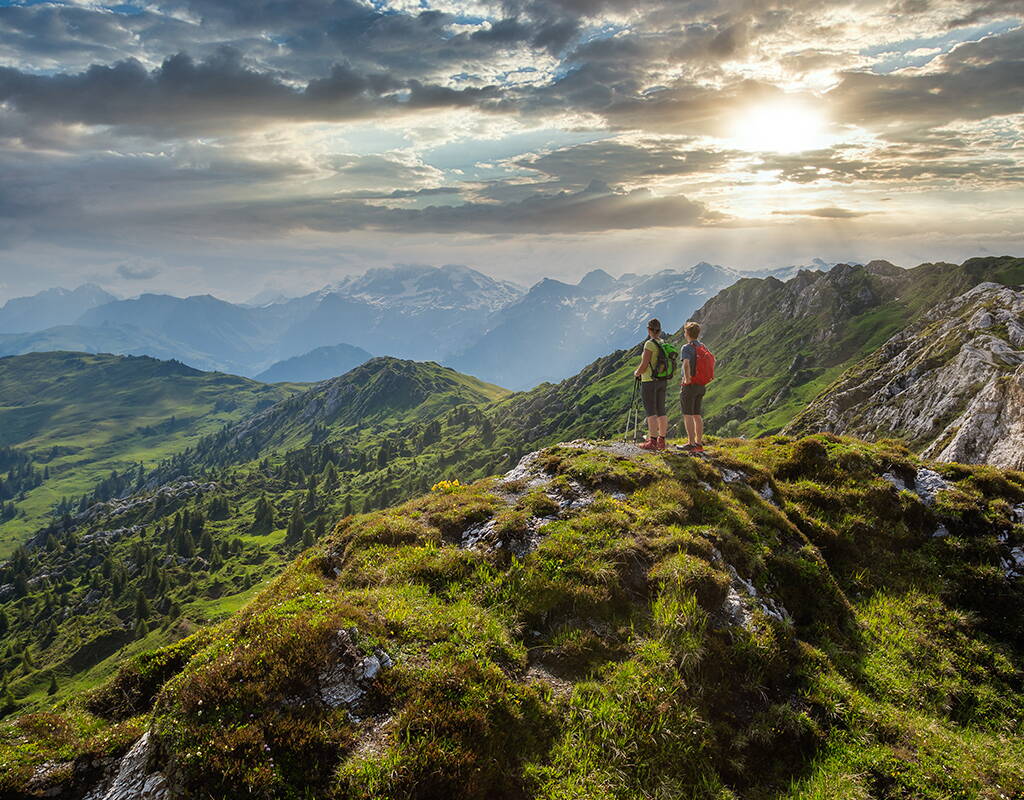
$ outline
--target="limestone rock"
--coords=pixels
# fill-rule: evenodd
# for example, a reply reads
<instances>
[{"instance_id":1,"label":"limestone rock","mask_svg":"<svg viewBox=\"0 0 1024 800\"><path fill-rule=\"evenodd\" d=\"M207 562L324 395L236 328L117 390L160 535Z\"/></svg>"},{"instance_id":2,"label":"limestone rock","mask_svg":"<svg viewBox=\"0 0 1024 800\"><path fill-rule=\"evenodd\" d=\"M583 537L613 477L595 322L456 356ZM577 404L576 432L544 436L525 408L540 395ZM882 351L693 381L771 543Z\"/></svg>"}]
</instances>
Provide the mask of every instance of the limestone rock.
<instances>
[{"instance_id":1,"label":"limestone rock","mask_svg":"<svg viewBox=\"0 0 1024 800\"><path fill-rule=\"evenodd\" d=\"M931 459L969 463L989 463L1003 468L1024 469L1024 292L994 283L982 283L951 301L935 307L922 321L899 333L814 400L784 431L793 435L827 431L870 439L900 437Z\"/></svg>"}]
</instances>

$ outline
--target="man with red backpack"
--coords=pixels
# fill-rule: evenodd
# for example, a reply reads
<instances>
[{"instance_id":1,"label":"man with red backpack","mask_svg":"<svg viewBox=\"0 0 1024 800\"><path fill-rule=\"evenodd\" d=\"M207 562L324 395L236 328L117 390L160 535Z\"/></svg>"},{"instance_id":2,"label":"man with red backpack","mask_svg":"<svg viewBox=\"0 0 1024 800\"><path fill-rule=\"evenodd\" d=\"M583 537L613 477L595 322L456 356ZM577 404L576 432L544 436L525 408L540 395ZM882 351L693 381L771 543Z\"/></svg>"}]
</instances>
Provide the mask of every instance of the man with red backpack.
<instances>
[{"instance_id":1,"label":"man with red backpack","mask_svg":"<svg viewBox=\"0 0 1024 800\"><path fill-rule=\"evenodd\" d=\"M703 421L701 407L707 384L713 379L715 359L708 349L699 341L701 327L699 323L691 321L685 324L684 333L687 343L680 351L682 373L680 398L684 423L689 442L682 449L687 452L703 453Z\"/></svg>"}]
</instances>

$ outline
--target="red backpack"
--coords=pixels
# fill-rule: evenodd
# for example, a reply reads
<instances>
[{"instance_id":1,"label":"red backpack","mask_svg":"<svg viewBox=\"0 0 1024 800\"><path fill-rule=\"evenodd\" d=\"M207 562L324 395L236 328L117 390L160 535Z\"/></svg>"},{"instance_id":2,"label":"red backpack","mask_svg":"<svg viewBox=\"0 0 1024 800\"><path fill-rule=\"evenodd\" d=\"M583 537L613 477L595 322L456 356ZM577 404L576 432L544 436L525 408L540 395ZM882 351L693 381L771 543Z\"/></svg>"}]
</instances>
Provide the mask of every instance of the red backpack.
<instances>
[{"instance_id":1,"label":"red backpack","mask_svg":"<svg viewBox=\"0 0 1024 800\"><path fill-rule=\"evenodd\" d=\"M691 382L700 385L705 385L714 379L715 356L701 343L697 343L696 348L696 365Z\"/></svg>"}]
</instances>

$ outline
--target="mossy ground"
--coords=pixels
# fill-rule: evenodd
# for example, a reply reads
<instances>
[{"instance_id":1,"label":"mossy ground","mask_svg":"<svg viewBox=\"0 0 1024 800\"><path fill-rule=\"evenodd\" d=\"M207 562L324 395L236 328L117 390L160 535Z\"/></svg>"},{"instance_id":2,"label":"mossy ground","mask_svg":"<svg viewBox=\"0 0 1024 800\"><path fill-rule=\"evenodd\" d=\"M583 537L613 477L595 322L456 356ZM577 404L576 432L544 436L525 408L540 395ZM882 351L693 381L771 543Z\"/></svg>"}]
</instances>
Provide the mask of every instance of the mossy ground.
<instances>
[{"instance_id":1,"label":"mossy ground","mask_svg":"<svg viewBox=\"0 0 1024 800\"><path fill-rule=\"evenodd\" d=\"M716 441L711 462L676 454L623 456L598 448L551 448L538 457L552 495L583 486L591 502L559 511L545 489L501 485L494 479L442 489L389 510L346 518L235 615L196 638L127 664L103 689L53 709L45 726L17 717L0 728L0 762L8 787L24 786L33 769L47 761L72 762L96 751L98 736L126 747L133 733L150 724L171 780L195 796L289 798L801 798L996 798L1024 796L1022 588L1002 574L999 535L1022 538L1011 509L1024 501L1024 474L955 465L934 465L951 484L929 508L913 492L897 492L882 474L912 474L920 462L900 445L817 436ZM320 701L324 670L339 659L338 630L359 654L386 653L395 665L378 674L357 706L332 708ZM537 547L520 559L503 549L462 549L460 533L491 520L498 537L517 535L558 512L538 533ZM781 621L752 601L741 625L722 603L735 586L730 567L789 612ZM723 481L723 468L744 475L741 481ZM950 535L932 537L941 521Z\"/></svg>"}]
</instances>

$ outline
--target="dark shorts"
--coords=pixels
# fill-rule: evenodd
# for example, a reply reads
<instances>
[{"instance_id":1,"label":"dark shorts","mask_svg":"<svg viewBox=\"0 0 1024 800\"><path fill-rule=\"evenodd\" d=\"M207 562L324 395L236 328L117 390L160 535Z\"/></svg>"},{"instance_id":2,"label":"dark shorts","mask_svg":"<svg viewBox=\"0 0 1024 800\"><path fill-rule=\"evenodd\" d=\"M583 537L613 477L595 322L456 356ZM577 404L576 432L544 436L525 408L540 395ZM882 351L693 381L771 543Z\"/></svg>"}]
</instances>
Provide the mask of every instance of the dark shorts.
<instances>
[{"instance_id":1,"label":"dark shorts","mask_svg":"<svg viewBox=\"0 0 1024 800\"><path fill-rule=\"evenodd\" d=\"M645 414L647 417L656 416L666 416L667 379L654 379L656 380L646 381L641 383L641 392L645 409Z\"/></svg>"},{"instance_id":2,"label":"dark shorts","mask_svg":"<svg viewBox=\"0 0 1024 800\"><path fill-rule=\"evenodd\" d=\"M706 388L704 385L694 384L689 384L681 387L680 398L683 415L702 415L701 407Z\"/></svg>"}]
</instances>

